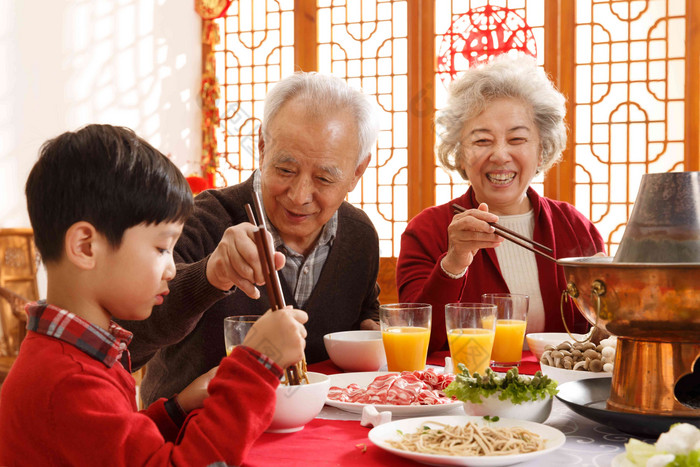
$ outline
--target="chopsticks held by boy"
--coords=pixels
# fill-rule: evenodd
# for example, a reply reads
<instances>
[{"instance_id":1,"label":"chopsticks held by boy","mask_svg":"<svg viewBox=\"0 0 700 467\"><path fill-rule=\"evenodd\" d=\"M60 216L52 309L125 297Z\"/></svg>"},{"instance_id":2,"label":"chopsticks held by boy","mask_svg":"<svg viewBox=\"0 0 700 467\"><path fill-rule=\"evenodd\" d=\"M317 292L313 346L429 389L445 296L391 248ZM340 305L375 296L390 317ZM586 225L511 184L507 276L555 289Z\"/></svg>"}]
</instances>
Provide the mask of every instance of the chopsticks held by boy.
<instances>
[{"instance_id":1,"label":"chopsticks held by boy","mask_svg":"<svg viewBox=\"0 0 700 467\"><path fill-rule=\"evenodd\" d=\"M304 311L287 308L261 316L247 340L219 365L170 399L160 399L138 413L128 350L131 335L111 319L144 320L168 292L168 283L176 274L172 251L193 206L192 194L183 175L170 160L128 129L106 125L90 125L76 132L67 132L45 143L26 183L28 209L37 247L47 268L47 299L28 305L28 333L0 394L0 465L213 465L240 465L248 449L269 424L274 413L276 388L284 368L302 359L306 333L303 324L308 318ZM261 353L262 347L274 350L274 356Z\"/></svg>"}]
</instances>

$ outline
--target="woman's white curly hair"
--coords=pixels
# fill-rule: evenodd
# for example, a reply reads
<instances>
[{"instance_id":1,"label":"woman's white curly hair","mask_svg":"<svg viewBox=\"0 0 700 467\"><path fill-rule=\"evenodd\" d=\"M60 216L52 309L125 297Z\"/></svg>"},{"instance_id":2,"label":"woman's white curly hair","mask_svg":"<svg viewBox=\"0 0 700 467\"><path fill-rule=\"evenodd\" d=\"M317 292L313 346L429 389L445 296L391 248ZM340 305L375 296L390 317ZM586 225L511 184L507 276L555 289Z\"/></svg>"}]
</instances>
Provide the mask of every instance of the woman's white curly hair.
<instances>
[{"instance_id":1,"label":"woman's white curly hair","mask_svg":"<svg viewBox=\"0 0 700 467\"><path fill-rule=\"evenodd\" d=\"M467 181L468 177L462 168L465 155L461 142L463 130L467 122L479 116L489 103L498 98L517 98L531 108L534 122L538 128L541 148L541 156L538 172L544 172L560 161L562 152L566 146L567 130L564 119L566 111L565 106L566 99L554 86L542 69L538 67L534 58L522 55L518 56L504 54L496 57L487 64L467 70L450 84L447 104L438 114L436 119L439 141L436 148L439 161L447 170L455 170Z\"/></svg>"}]
</instances>

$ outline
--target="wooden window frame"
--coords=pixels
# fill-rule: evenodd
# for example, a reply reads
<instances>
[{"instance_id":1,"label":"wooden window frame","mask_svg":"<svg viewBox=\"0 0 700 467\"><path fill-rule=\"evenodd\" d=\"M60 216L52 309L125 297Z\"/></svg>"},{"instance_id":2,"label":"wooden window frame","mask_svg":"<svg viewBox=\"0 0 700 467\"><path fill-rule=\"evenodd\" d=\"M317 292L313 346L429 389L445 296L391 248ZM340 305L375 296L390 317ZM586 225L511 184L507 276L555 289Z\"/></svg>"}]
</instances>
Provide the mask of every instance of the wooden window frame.
<instances>
[{"instance_id":1,"label":"wooden window frame","mask_svg":"<svg viewBox=\"0 0 700 467\"><path fill-rule=\"evenodd\" d=\"M425 155L432 154L435 142L434 121L436 74L435 25L435 2L423 0L406 0L408 13L408 101L411 107L408 124L408 220L426 208L435 205L435 160ZM548 0L544 2L545 25L544 68L564 95L573 97L575 88L575 46L575 30L576 0ZM685 97L685 145L684 164L687 171L700 171L700 88L697 78L700 74L700 1L686 0ZM317 71L317 0L294 0L295 70ZM544 196L575 204L575 180L576 164L573 153L573 145L576 120L574 99L568 99L567 104L567 120L570 128L569 143L563 154L563 160L549 171L544 181ZM381 301L385 303L398 301L394 272L397 258L383 257L380 262L379 282L382 289ZM203 46L203 57L209 52L208 46Z\"/></svg>"}]
</instances>

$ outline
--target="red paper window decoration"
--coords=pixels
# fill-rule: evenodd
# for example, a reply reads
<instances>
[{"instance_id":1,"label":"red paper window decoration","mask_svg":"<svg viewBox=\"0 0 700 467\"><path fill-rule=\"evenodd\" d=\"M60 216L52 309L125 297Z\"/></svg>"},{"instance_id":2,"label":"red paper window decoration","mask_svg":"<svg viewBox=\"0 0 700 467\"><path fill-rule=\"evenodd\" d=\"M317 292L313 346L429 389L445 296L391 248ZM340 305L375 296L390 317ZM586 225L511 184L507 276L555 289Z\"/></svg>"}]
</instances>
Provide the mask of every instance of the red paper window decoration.
<instances>
[{"instance_id":1,"label":"red paper window decoration","mask_svg":"<svg viewBox=\"0 0 700 467\"><path fill-rule=\"evenodd\" d=\"M490 5L472 9L456 18L443 36L437 59L438 72L443 83L447 84L453 80L459 72L465 70L473 65L487 61L490 57L514 50L526 53L535 57L537 52L535 38L531 28L520 15L512 9Z\"/></svg>"}]
</instances>

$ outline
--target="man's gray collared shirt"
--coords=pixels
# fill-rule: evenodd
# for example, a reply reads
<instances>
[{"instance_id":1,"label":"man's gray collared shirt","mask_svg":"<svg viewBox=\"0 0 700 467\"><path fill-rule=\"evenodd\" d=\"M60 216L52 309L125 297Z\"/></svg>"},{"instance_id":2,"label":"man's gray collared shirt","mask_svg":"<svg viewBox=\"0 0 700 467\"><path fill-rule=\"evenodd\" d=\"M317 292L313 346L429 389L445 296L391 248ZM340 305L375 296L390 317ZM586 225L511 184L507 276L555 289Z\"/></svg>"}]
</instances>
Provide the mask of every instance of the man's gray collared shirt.
<instances>
[{"instance_id":1,"label":"man's gray collared shirt","mask_svg":"<svg viewBox=\"0 0 700 467\"><path fill-rule=\"evenodd\" d=\"M272 235L276 250L284 254L286 258L285 264L281 271L282 276L287 284L292 287L296 304L299 309L304 308L320 276L321 271L327 259L337 231L338 221L338 215L337 211L324 226L314 248L306 257L285 245L276 228L270 221L263 206L267 226ZM262 205L261 180L260 171L256 170L253 177L253 185L255 192L259 195Z\"/></svg>"}]
</instances>

